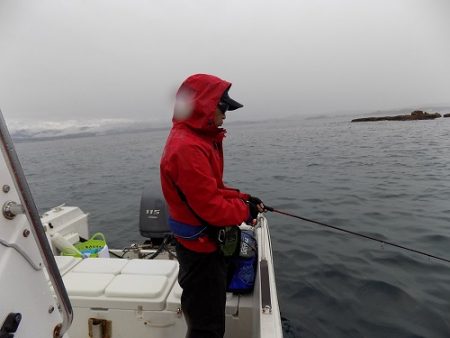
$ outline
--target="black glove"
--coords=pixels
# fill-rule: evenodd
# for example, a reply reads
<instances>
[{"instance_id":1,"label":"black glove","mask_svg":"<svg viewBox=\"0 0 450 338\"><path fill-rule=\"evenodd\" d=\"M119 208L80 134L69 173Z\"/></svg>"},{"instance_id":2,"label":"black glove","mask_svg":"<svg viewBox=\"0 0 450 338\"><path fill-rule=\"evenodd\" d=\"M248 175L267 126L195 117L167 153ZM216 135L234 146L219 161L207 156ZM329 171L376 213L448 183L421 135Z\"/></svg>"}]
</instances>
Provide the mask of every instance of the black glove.
<instances>
[{"instance_id":1,"label":"black glove","mask_svg":"<svg viewBox=\"0 0 450 338\"><path fill-rule=\"evenodd\" d=\"M248 204L251 217L250 223L253 219L257 219L258 214L259 212L257 208L256 204L253 203L249 201L245 202Z\"/></svg>"},{"instance_id":2,"label":"black glove","mask_svg":"<svg viewBox=\"0 0 450 338\"><path fill-rule=\"evenodd\" d=\"M262 201L262 200L257 197L251 196L250 195L248 201L253 204L255 205L264 204Z\"/></svg>"}]
</instances>

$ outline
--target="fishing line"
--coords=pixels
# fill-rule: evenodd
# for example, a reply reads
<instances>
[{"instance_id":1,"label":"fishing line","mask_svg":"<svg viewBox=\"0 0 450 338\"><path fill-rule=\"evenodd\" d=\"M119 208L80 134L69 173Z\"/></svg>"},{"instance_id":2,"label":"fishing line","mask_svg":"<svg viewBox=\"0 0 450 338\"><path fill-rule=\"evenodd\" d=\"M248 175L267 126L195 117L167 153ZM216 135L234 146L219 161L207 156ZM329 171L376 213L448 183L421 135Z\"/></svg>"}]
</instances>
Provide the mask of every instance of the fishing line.
<instances>
[{"instance_id":1,"label":"fishing line","mask_svg":"<svg viewBox=\"0 0 450 338\"><path fill-rule=\"evenodd\" d=\"M435 255L404 246L389 241L385 241L374 237L338 227L303 217L299 216L283 211L275 209L275 208L264 205L264 208L268 211L277 213L302 220L322 226L334 229L339 231L357 236L391 246L405 250L411 252L422 255L442 261L450 263L450 259L443 258Z\"/></svg>"}]
</instances>

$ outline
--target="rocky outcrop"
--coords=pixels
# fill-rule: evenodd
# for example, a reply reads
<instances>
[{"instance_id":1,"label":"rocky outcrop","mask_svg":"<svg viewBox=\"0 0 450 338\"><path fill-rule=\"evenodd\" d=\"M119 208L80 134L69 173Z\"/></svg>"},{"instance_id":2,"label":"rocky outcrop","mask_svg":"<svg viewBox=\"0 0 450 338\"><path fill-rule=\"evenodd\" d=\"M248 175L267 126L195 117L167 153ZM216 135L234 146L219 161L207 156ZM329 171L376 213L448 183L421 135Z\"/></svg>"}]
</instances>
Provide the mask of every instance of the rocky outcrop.
<instances>
[{"instance_id":1,"label":"rocky outcrop","mask_svg":"<svg viewBox=\"0 0 450 338\"><path fill-rule=\"evenodd\" d=\"M450 113L447 113L442 116L444 117L450 117Z\"/></svg>"},{"instance_id":2,"label":"rocky outcrop","mask_svg":"<svg viewBox=\"0 0 450 338\"><path fill-rule=\"evenodd\" d=\"M414 111L409 115L399 115L393 116L375 117L371 117L354 119L350 122L362 122L383 121L401 121L422 120L426 120L433 119L441 117L441 114L437 113L429 113L421 111Z\"/></svg>"}]
</instances>

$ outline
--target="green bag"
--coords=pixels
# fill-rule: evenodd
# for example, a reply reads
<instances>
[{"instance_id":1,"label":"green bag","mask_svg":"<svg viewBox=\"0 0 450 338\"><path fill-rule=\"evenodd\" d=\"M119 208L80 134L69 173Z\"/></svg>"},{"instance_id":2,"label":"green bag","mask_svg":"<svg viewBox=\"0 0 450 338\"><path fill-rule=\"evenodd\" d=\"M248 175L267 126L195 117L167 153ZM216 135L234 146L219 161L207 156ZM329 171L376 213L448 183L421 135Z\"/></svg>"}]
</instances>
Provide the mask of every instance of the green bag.
<instances>
[{"instance_id":1,"label":"green bag","mask_svg":"<svg viewBox=\"0 0 450 338\"><path fill-rule=\"evenodd\" d=\"M218 240L220 248L222 252L225 257L229 257L236 256L239 252L240 248L241 236L241 229L237 226L231 226L229 227L225 227L221 228L218 232Z\"/></svg>"},{"instance_id":2,"label":"green bag","mask_svg":"<svg viewBox=\"0 0 450 338\"><path fill-rule=\"evenodd\" d=\"M74 246L80 253L74 251L69 249L62 251L62 255L68 256L81 257L109 257L108 247L106 242L105 237L102 233L98 232L93 235L89 240L75 244Z\"/></svg>"}]
</instances>

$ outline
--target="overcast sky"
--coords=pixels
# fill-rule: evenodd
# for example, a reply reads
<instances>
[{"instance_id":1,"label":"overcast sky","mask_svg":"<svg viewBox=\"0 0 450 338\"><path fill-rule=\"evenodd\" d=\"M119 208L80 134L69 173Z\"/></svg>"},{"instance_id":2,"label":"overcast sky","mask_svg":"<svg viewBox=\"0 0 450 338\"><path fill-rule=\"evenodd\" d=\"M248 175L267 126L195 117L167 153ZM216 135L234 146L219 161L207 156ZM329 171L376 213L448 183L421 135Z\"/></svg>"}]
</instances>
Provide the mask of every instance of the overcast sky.
<instances>
[{"instance_id":1,"label":"overcast sky","mask_svg":"<svg viewBox=\"0 0 450 338\"><path fill-rule=\"evenodd\" d=\"M256 119L291 115L332 113L338 111L363 111L450 103L450 0L312 0L291 1L233 0L221 1L205 0L0 0L0 107L8 120L38 120L53 121L102 119L171 120L173 94L183 79L192 73L212 73L234 83L230 95L245 105L234 119Z\"/></svg>"}]
</instances>

